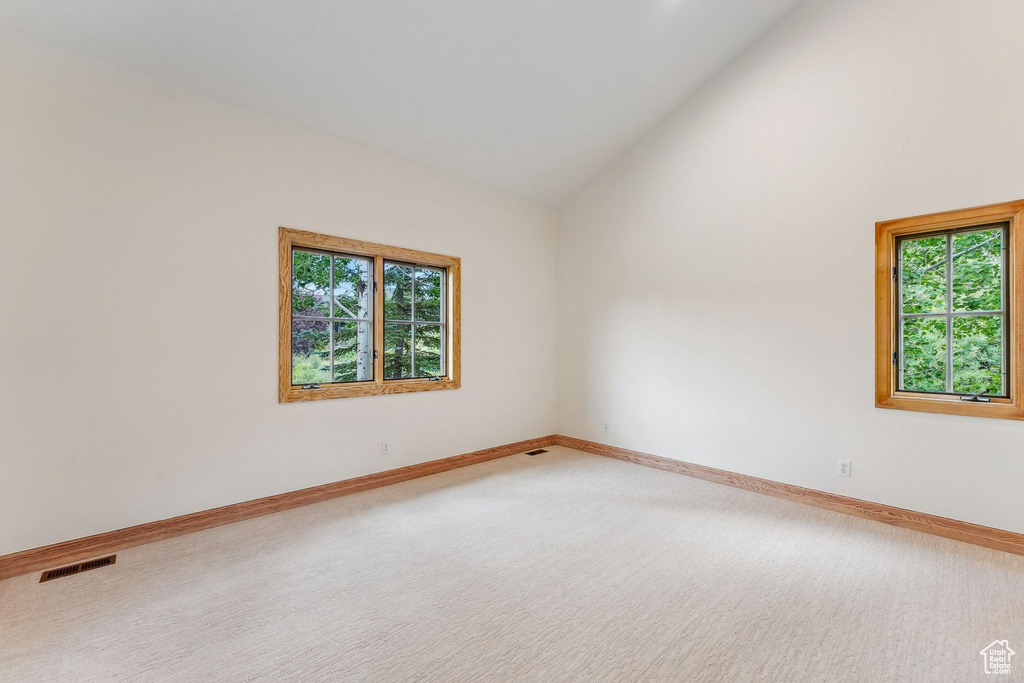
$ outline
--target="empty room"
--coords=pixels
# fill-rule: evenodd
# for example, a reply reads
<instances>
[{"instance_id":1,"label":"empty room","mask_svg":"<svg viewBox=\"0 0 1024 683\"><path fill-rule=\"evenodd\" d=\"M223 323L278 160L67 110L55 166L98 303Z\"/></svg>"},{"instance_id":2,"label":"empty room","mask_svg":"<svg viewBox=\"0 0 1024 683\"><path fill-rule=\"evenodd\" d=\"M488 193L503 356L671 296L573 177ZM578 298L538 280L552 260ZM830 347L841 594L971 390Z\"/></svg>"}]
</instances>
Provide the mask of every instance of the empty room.
<instances>
[{"instance_id":1,"label":"empty room","mask_svg":"<svg viewBox=\"0 0 1024 683\"><path fill-rule=\"evenodd\" d=\"M266 0L0 0L0 683L91 681L641 682L1024 681L1024 137L1024 4L1018 0Z\"/></svg>"}]
</instances>

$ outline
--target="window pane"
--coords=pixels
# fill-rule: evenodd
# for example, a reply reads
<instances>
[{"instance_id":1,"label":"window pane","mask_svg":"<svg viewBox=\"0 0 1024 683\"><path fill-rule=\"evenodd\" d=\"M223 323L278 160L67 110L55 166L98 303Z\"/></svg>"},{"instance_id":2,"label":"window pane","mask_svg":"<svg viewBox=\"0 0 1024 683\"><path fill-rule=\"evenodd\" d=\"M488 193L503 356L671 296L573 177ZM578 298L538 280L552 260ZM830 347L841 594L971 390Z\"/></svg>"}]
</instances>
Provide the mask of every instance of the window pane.
<instances>
[{"instance_id":1,"label":"window pane","mask_svg":"<svg viewBox=\"0 0 1024 683\"><path fill-rule=\"evenodd\" d=\"M385 318L392 320L411 320L412 310L412 287L413 267L385 262L384 267L384 284Z\"/></svg>"},{"instance_id":2,"label":"window pane","mask_svg":"<svg viewBox=\"0 0 1024 683\"><path fill-rule=\"evenodd\" d=\"M1002 229L956 233L952 238L953 306L956 311L982 311L1001 310L1002 286L1001 264L1002 260Z\"/></svg>"},{"instance_id":3,"label":"window pane","mask_svg":"<svg viewBox=\"0 0 1024 683\"><path fill-rule=\"evenodd\" d=\"M437 269L417 268L415 272L415 320L420 321L441 321L441 306L443 283L443 271Z\"/></svg>"},{"instance_id":4,"label":"window pane","mask_svg":"<svg viewBox=\"0 0 1024 683\"><path fill-rule=\"evenodd\" d=\"M369 319L372 283L372 262L366 259L340 256L334 258L334 301L335 309L334 316L340 318L346 318Z\"/></svg>"},{"instance_id":5,"label":"window pane","mask_svg":"<svg viewBox=\"0 0 1024 683\"><path fill-rule=\"evenodd\" d=\"M946 392L946 318L909 318L903 320L902 333L901 378L901 389L909 391L938 392Z\"/></svg>"},{"instance_id":6,"label":"window pane","mask_svg":"<svg viewBox=\"0 0 1024 683\"><path fill-rule=\"evenodd\" d=\"M429 377L444 375L442 361L443 335L443 328L439 325L417 325L415 336L415 376L420 377Z\"/></svg>"},{"instance_id":7,"label":"window pane","mask_svg":"<svg viewBox=\"0 0 1024 683\"><path fill-rule=\"evenodd\" d=\"M946 236L941 236L921 238L901 241L901 269L902 279L900 288L903 313L932 313L946 311Z\"/></svg>"},{"instance_id":8,"label":"window pane","mask_svg":"<svg viewBox=\"0 0 1024 683\"><path fill-rule=\"evenodd\" d=\"M329 317L330 313L329 297L331 257L326 255L294 250L293 255L292 280L292 305L293 315L302 316Z\"/></svg>"},{"instance_id":9,"label":"window pane","mask_svg":"<svg viewBox=\"0 0 1024 683\"><path fill-rule=\"evenodd\" d=\"M365 381L372 379L372 325L368 322L340 322L334 324L334 382Z\"/></svg>"},{"instance_id":10,"label":"window pane","mask_svg":"<svg viewBox=\"0 0 1024 683\"><path fill-rule=\"evenodd\" d=\"M386 324L384 334L384 379L391 379L406 378L412 376L412 324Z\"/></svg>"},{"instance_id":11,"label":"window pane","mask_svg":"<svg viewBox=\"0 0 1024 683\"><path fill-rule=\"evenodd\" d=\"M1002 316L958 316L953 319L953 392L967 394L984 393L996 395L1004 394L1002 383L1003 342Z\"/></svg>"},{"instance_id":12,"label":"window pane","mask_svg":"<svg viewBox=\"0 0 1024 683\"><path fill-rule=\"evenodd\" d=\"M293 320L292 327L292 384L326 383L330 381L330 333L327 321Z\"/></svg>"}]
</instances>

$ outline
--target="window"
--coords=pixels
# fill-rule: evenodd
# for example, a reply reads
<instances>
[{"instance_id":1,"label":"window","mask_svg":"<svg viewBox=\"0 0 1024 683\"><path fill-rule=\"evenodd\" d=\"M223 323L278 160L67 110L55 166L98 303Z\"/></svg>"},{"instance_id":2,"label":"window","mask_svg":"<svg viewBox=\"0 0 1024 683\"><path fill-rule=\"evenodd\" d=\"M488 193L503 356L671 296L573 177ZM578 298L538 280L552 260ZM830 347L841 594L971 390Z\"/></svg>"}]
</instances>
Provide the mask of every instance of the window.
<instances>
[{"instance_id":1,"label":"window","mask_svg":"<svg viewBox=\"0 0 1024 683\"><path fill-rule=\"evenodd\" d=\"M443 350L445 337L444 295L445 269L384 260L384 316L385 326L384 375L386 379L393 379L440 376L444 374L445 362Z\"/></svg>"},{"instance_id":2,"label":"window","mask_svg":"<svg viewBox=\"0 0 1024 683\"><path fill-rule=\"evenodd\" d=\"M338 383L373 380L372 294L373 282L373 259L327 253L306 249L292 248L291 297L291 385Z\"/></svg>"},{"instance_id":3,"label":"window","mask_svg":"<svg viewBox=\"0 0 1024 683\"><path fill-rule=\"evenodd\" d=\"M896 282L899 324L896 330L898 340L895 364L899 390L929 393L1000 397L1006 396L1006 332L1005 251L1008 229L1006 224L959 229L945 233L898 238Z\"/></svg>"},{"instance_id":4,"label":"window","mask_svg":"<svg viewBox=\"0 0 1024 683\"><path fill-rule=\"evenodd\" d=\"M279 401L286 402L456 388L460 387L459 262L458 258L289 229L280 228L280 314Z\"/></svg>"},{"instance_id":5,"label":"window","mask_svg":"<svg viewBox=\"0 0 1024 683\"><path fill-rule=\"evenodd\" d=\"M1022 263L1024 202L1023 201L885 222L876 224L876 403L879 407L1004 418L1024 419L1020 366L1022 360L1016 340L1021 329L1021 284L1017 271Z\"/></svg>"}]
</instances>

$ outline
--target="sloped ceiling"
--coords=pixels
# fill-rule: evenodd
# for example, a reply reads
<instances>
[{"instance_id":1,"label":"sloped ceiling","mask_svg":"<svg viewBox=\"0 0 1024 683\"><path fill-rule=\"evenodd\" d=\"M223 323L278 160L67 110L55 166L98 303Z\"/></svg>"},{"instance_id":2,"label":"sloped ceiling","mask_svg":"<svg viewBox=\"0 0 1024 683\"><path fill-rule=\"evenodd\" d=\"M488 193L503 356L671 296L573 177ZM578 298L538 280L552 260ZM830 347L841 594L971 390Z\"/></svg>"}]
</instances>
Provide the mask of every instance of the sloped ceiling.
<instances>
[{"instance_id":1,"label":"sloped ceiling","mask_svg":"<svg viewBox=\"0 0 1024 683\"><path fill-rule=\"evenodd\" d=\"M561 204L639 136L797 4L799 0L362 0L311 0L255 2L247 0L0 0L0 26L180 85L205 92L342 138L384 150L548 206Z\"/></svg>"}]
</instances>

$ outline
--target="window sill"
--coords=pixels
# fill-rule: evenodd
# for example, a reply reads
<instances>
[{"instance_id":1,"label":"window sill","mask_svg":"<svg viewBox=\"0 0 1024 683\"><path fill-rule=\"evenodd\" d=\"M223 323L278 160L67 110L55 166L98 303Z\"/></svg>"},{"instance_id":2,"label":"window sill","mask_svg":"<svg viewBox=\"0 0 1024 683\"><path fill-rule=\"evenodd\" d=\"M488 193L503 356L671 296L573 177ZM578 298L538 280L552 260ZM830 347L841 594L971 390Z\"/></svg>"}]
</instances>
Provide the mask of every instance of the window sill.
<instances>
[{"instance_id":1,"label":"window sill","mask_svg":"<svg viewBox=\"0 0 1024 683\"><path fill-rule=\"evenodd\" d=\"M398 380L390 380L382 383L372 382L365 382L325 385L315 389L303 389L299 386L289 386L281 390L279 397L279 403L302 402L329 399L372 396L429 391L457 389L461 386L459 381L450 378L441 380L420 379Z\"/></svg>"},{"instance_id":2,"label":"window sill","mask_svg":"<svg viewBox=\"0 0 1024 683\"><path fill-rule=\"evenodd\" d=\"M957 415L1003 419L1024 419L1024 408L1008 399L993 399L988 403L962 401L957 397L940 397L909 394L896 394L898 395L876 397L876 407L880 408Z\"/></svg>"}]
</instances>

